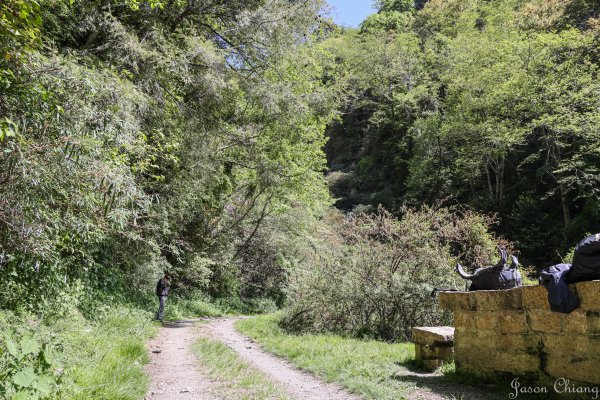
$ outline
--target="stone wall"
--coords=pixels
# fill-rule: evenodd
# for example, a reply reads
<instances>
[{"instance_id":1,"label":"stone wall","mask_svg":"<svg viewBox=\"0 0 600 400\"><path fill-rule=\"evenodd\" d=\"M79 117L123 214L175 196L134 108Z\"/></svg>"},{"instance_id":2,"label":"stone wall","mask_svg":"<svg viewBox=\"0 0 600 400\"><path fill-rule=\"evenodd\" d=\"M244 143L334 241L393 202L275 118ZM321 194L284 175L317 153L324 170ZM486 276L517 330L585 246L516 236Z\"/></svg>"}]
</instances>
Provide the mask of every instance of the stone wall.
<instances>
[{"instance_id":1,"label":"stone wall","mask_svg":"<svg viewBox=\"0 0 600 400\"><path fill-rule=\"evenodd\" d=\"M452 311L454 316L455 334L454 340L455 362L457 370L484 376L504 373L539 380L546 378L567 378L574 382L600 384L600 281L589 281L572 285L581 302L580 307L568 315L550 311L546 289L541 286L529 286L503 291L445 292L439 294L441 307Z\"/></svg>"}]
</instances>

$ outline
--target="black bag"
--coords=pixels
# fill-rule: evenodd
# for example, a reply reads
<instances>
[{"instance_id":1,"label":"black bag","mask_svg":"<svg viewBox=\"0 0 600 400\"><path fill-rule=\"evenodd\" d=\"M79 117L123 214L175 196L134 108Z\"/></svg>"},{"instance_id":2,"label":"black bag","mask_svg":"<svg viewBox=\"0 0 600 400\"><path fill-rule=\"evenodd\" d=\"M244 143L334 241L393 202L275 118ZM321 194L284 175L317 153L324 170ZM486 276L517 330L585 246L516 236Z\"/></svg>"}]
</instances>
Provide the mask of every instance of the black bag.
<instances>
[{"instance_id":1,"label":"black bag","mask_svg":"<svg viewBox=\"0 0 600 400\"><path fill-rule=\"evenodd\" d=\"M159 296L167 296L168 294L168 288L167 283L166 283L164 278L160 278L158 282L156 288L156 295Z\"/></svg>"},{"instance_id":2,"label":"black bag","mask_svg":"<svg viewBox=\"0 0 600 400\"><path fill-rule=\"evenodd\" d=\"M600 234L596 234L583 239L576 247L574 253L571 270L565 276L566 281L571 283L575 282L595 280L600 279Z\"/></svg>"},{"instance_id":3,"label":"black bag","mask_svg":"<svg viewBox=\"0 0 600 400\"><path fill-rule=\"evenodd\" d=\"M477 269L473 274L467 274L461 265L457 263L456 270L462 278L472 282L469 287L469 291L484 290L504 290L522 286L522 278L518 268L518 261L515 256L511 256L512 260L512 264L508 267L507 263L508 253L504 248L498 248L500 255L500 260L497 265Z\"/></svg>"},{"instance_id":4,"label":"black bag","mask_svg":"<svg viewBox=\"0 0 600 400\"><path fill-rule=\"evenodd\" d=\"M564 277L571 271L572 266L569 264L559 264L545 269L541 271L539 280L541 285L545 286L548 292L548 300L550 305L550 309L555 312L568 313L579 307L580 303L578 297L570 290Z\"/></svg>"}]
</instances>

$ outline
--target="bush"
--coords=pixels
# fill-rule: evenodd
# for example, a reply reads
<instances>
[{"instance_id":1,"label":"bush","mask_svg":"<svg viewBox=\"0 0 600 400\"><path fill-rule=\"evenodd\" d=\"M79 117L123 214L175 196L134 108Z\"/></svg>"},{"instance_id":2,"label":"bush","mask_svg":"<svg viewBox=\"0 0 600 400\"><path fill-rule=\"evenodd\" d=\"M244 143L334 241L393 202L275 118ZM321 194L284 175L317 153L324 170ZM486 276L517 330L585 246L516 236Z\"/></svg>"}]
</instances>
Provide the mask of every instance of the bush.
<instances>
[{"instance_id":1,"label":"bush","mask_svg":"<svg viewBox=\"0 0 600 400\"><path fill-rule=\"evenodd\" d=\"M218 305L225 313L242 314L254 314L271 313L277 311L278 308L274 300L267 298L254 298L243 300L238 297L227 297L216 300Z\"/></svg>"},{"instance_id":2,"label":"bush","mask_svg":"<svg viewBox=\"0 0 600 400\"><path fill-rule=\"evenodd\" d=\"M291 290L291 304L282 321L282 326L293 331L327 331L358 336L370 336L391 340L407 338L411 327L419 325L436 325L449 323L449 315L438 308L437 301L431 294L434 288L460 288L464 284L451 267L458 260L483 264L493 256L494 242L487 230L491 220L470 212L459 212L455 210L425 208L420 211L404 210L404 216L399 221L381 207L376 214L358 213L349 215L337 224L338 240L330 239L330 250L322 252L310 268L297 269Z\"/></svg>"},{"instance_id":3,"label":"bush","mask_svg":"<svg viewBox=\"0 0 600 400\"><path fill-rule=\"evenodd\" d=\"M222 316L224 313L220 306L211 302L209 299L201 295L196 294L192 296L183 298L172 296L168 298L165 309L165 318L168 320L174 320L192 317L213 317ZM158 301L156 301L156 307L158 307Z\"/></svg>"},{"instance_id":4,"label":"bush","mask_svg":"<svg viewBox=\"0 0 600 400\"><path fill-rule=\"evenodd\" d=\"M42 399L47 398L58 390L60 377L56 355L57 352L53 343L36 329L38 323L32 320L18 324L19 328L11 328L9 321L14 322L16 317L12 314L1 314L0 319L3 331L0 337L0 383L0 398L9 398L15 400L37 398Z\"/></svg>"}]
</instances>

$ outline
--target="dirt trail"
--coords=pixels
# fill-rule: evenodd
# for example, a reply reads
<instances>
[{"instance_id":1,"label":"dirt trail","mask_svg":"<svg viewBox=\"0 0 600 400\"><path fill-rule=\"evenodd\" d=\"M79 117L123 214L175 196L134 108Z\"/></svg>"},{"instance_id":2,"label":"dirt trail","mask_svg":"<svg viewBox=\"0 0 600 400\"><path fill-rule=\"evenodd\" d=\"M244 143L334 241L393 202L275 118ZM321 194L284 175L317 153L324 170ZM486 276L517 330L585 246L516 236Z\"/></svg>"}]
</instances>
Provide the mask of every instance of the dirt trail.
<instances>
[{"instance_id":1,"label":"dirt trail","mask_svg":"<svg viewBox=\"0 0 600 400\"><path fill-rule=\"evenodd\" d=\"M151 378L150 388L145 398L147 400L193 400L211 400L220 398L215 391L216 383L209 379L198 367L198 363L190 347L198 336L198 329L195 325L195 321L180 321L173 323L168 323L161 329L156 337L147 344L151 360L146 369Z\"/></svg>"},{"instance_id":2,"label":"dirt trail","mask_svg":"<svg viewBox=\"0 0 600 400\"><path fill-rule=\"evenodd\" d=\"M211 380L199 365L190 347L200 335L223 342L238 353L240 357L248 362L256 369L263 372L275 383L282 387L292 400L356 400L360 398L348 393L337 384L325 383L307 373L298 370L285 361L264 351L250 339L236 332L233 325L238 318L215 319L199 327L194 325L195 321L183 321L167 324L147 346L152 362L145 368L151 378L151 385L145 400L176 400L180 399L207 400L222 399L223 393L219 393L219 382Z\"/></svg>"},{"instance_id":3,"label":"dirt trail","mask_svg":"<svg viewBox=\"0 0 600 400\"><path fill-rule=\"evenodd\" d=\"M284 388L291 398L299 400L357 400L361 397L350 394L337 384L324 382L305 372L300 371L284 360L262 350L260 346L250 339L237 332L234 327L235 321L239 319L227 318L214 321L204 326L202 330L208 334L212 339L219 340L223 342L238 353L242 358L248 362L256 369L263 372L274 382Z\"/></svg>"},{"instance_id":4,"label":"dirt trail","mask_svg":"<svg viewBox=\"0 0 600 400\"><path fill-rule=\"evenodd\" d=\"M359 400L360 396L352 395L337 384L323 382L310 374L299 370L286 361L263 350L257 343L237 332L233 326L239 318L209 319L205 324L197 325L198 320L168 323L148 345L151 363L145 368L151 378L150 389L145 400L215 400L224 398L222 382L211 380L191 350L191 346L198 337L202 336L223 342L256 369L263 372L289 395L290 399L303 400ZM409 399L430 400L438 400L452 398L457 394L466 399L490 399L489 394L477 390L446 382L443 377L435 374L421 374L405 370L396 379L419 385L405 394Z\"/></svg>"}]
</instances>

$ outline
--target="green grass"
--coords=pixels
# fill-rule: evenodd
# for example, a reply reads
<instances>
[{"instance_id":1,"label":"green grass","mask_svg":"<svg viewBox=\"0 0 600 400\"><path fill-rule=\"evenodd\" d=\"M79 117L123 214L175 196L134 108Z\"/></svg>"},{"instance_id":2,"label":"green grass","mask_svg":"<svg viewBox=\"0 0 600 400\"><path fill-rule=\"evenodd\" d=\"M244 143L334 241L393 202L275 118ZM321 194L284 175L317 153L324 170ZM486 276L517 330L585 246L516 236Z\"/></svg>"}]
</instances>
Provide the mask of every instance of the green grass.
<instances>
[{"instance_id":1,"label":"green grass","mask_svg":"<svg viewBox=\"0 0 600 400\"><path fill-rule=\"evenodd\" d=\"M186 297L177 297L173 296L168 298L165 309L165 320L172 321L197 317L217 317L225 315L251 315L271 313L277 310L277 307L273 301L265 298L242 300L236 297L229 297L213 300L201 295ZM158 307L157 299L156 301L156 307Z\"/></svg>"},{"instance_id":2,"label":"green grass","mask_svg":"<svg viewBox=\"0 0 600 400\"><path fill-rule=\"evenodd\" d=\"M144 342L157 331L157 324L153 323L150 313L123 308L117 308L93 323L78 319L64 321L59 328L59 335L64 347L63 358L67 380L60 397L65 399L82 400L139 400L145 396L148 385L148 378L143 369L143 365L150 361Z\"/></svg>"},{"instance_id":3,"label":"green grass","mask_svg":"<svg viewBox=\"0 0 600 400\"><path fill-rule=\"evenodd\" d=\"M368 399L384 400L389 399L414 398L410 391L416 386L452 399L505 399L514 391L510 386L511 379L501 375L484 383L479 377L455 371L454 363L444 365L440 370L443 375L421 375L415 372L414 347L411 343L391 344L377 341L351 339L333 335L290 335L277 326L278 315L266 315L238 321L235 327L241 332L257 341L267 350L288 359L295 365L328 381L337 381L351 391ZM587 395L557 395L552 391L553 380L538 384L548 388L548 393L543 395L520 394L518 398L529 399L584 399ZM397 376L400 371L402 377Z\"/></svg>"},{"instance_id":4,"label":"green grass","mask_svg":"<svg viewBox=\"0 0 600 400\"><path fill-rule=\"evenodd\" d=\"M297 366L314 374L328 381L337 381L352 392L363 396L367 399L399 399L408 394L416 383L399 380L396 375L403 365L414 359L414 346L409 343L391 344L379 341L350 339L332 335L307 335L297 336L287 334L277 326L277 315L255 317L237 322L236 327L239 331L256 340L267 350L288 359Z\"/></svg>"},{"instance_id":5,"label":"green grass","mask_svg":"<svg viewBox=\"0 0 600 400\"><path fill-rule=\"evenodd\" d=\"M0 322L9 320L9 324L2 324L1 332L17 337L22 334L30 335L42 343L51 343L57 350L57 358L52 368L53 376L59 376L58 388L50 398L64 400L139 400L145 396L148 385L148 378L143 369L143 365L149 361L145 343L157 330L158 325L152 321L152 315L148 312L117 305L110 309L106 309L92 321L85 318L78 312L50 321L41 322L30 316L17 316L9 312L0 311ZM0 365L2 360L2 344L0 339Z\"/></svg>"},{"instance_id":6,"label":"green grass","mask_svg":"<svg viewBox=\"0 0 600 400\"><path fill-rule=\"evenodd\" d=\"M182 319L198 317L216 317L224 315L225 313L220 307L207 299L203 297L186 298L168 297L165 307L165 319L169 321L182 320ZM158 299L154 307L158 308Z\"/></svg>"},{"instance_id":7,"label":"green grass","mask_svg":"<svg viewBox=\"0 0 600 400\"><path fill-rule=\"evenodd\" d=\"M220 390L225 392L227 398L260 400L265 399L286 399L288 398L282 390L271 382L264 374L256 370L246 362L240 359L235 352L220 342L204 338L200 338L194 345L194 350L198 357L200 363L208 369L211 377L220 381Z\"/></svg>"}]
</instances>

